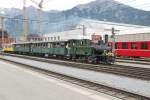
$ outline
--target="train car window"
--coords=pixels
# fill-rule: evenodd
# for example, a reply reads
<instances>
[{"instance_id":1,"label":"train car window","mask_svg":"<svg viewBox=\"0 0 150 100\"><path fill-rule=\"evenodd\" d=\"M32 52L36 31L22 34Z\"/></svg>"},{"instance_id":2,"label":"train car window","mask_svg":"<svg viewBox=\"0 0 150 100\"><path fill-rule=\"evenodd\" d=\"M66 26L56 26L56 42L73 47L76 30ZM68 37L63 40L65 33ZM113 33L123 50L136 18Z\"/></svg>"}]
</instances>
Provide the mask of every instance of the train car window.
<instances>
[{"instance_id":1,"label":"train car window","mask_svg":"<svg viewBox=\"0 0 150 100\"><path fill-rule=\"evenodd\" d=\"M42 47L40 43L38 44L40 48L41 47Z\"/></svg>"},{"instance_id":2,"label":"train car window","mask_svg":"<svg viewBox=\"0 0 150 100\"><path fill-rule=\"evenodd\" d=\"M42 46L43 49L45 46L45 44L44 43L41 44Z\"/></svg>"},{"instance_id":3,"label":"train car window","mask_svg":"<svg viewBox=\"0 0 150 100\"><path fill-rule=\"evenodd\" d=\"M21 47L21 45L16 45L16 47Z\"/></svg>"},{"instance_id":4,"label":"train car window","mask_svg":"<svg viewBox=\"0 0 150 100\"><path fill-rule=\"evenodd\" d=\"M48 43L46 43L46 49L48 47Z\"/></svg>"},{"instance_id":5,"label":"train car window","mask_svg":"<svg viewBox=\"0 0 150 100\"><path fill-rule=\"evenodd\" d=\"M117 43L115 43L115 49L118 49L119 44Z\"/></svg>"},{"instance_id":6,"label":"train car window","mask_svg":"<svg viewBox=\"0 0 150 100\"><path fill-rule=\"evenodd\" d=\"M147 42L143 42L142 44L141 42L141 49L148 49L148 43Z\"/></svg>"},{"instance_id":7,"label":"train car window","mask_svg":"<svg viewBox=\"0 0 150 100\"><path fill-rule=\"evenodd\" d=\"M49 42L48 44L48 48L51 48L51 44Z\"/></svg>"},{"instance_id":8,"label":"train car window","mask_svg":"<svg viewBox=\"0 0 150 100\"><path fill-rule=\"evenodd\" d=\"M122 43L122 49L128 49L128 44L126 43Z\"/></svg>"},{"instance_id":9,"label":"train car window","mask_svg":"<svg viewBox=\"0 0 150 100\"><path fill-rule=\"evenodd\" d=\"M131 49L137 49L137 44L135 43L131 43Z\"/></svg>"}]
</instances>

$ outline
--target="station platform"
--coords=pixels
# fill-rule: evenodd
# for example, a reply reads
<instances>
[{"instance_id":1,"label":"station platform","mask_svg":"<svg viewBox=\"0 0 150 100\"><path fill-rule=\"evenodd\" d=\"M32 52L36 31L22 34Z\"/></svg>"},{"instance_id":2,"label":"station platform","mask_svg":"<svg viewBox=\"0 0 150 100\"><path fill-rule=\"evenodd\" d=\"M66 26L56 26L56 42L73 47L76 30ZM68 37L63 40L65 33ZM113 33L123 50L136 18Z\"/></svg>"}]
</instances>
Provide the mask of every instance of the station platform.
<instances>
[{"instance_id":1,"label":"station platform","mask_svg":"<svg viewBox=\"0 0 150 100\"><path fill-rule=\"evenodd\" d=\"M2 57L10 60L15 61L28 65L45 69L58 73L59 73L70 76L78 78L89 81L93 82L107 86L122 90L129 92L130 92L141 95L148 97L150 97L150 81L143 80L137 79L121 76L105 73L96 72L82 69L75 68L63 66L62 65L52 64L44 62L40 62L27 59L20 58L8 56L0 56Z\"/></svg>"},{"instance_id":2,"label":"station platform","mask_svg":"<svg viewBox=\"0 0 150 100\"><path fill-rule=\"evenodd\" d=\"M73 84L57 79L54 78L28 69L23 68L17 65L15 65L2 61L0 61L0 100L119 100L117 98L90 90Z\"/></svg>"}]
</instances>

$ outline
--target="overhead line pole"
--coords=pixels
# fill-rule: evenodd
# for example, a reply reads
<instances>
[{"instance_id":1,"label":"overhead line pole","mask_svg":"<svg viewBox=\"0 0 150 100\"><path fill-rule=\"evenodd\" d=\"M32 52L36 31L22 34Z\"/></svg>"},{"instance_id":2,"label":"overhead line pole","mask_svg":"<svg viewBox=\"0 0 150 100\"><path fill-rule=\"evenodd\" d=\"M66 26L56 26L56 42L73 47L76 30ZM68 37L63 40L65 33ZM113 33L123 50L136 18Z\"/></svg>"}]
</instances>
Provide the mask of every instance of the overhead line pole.
<instances>
[{"instance_id":1,"label":"overhead line pole","mask_svg":"<svg viewBox=\"0 0 150 100\"><path fill-rule=\"evenodd\" d=\"M120 31L121 30L116 30L113 26L112 29L104 29L104 31L111 31L111 35L112 45L112 51L115 55L115 49L116 37L116 32Z\"/></svg>"},{"instance_id":2,"label":"overhead line pole","mask_svg":"<svg viewBox=\"0 0 150 100\"><path fill-rule=\"evenodd\" d=\"M29 0L32 1L34 3L38 6L38 21L39 19L38 24L38 32L41 33L41 16L43 5L44 0L41 0L39 3L34 0ZM43 32L42 34L42 39L43 37Z\"/></svg>"},{"instance_id":3,"label":"overhead line pole","mask_svg":"<svg viewBox=\"0 0 150 100\"><path fill-rule=\"evenodd\" d=\"M4 17L1 17L1 33L2 31L1 38L1 44L3 45L1 45L3 49L4 39Z\"/></svg>"},{"instance_id":4,"label":"overhead line pole","mask_svg":"<svg viewBox=\"0 0 150 100\"><path fill-rule=\"evenodd\" d=\"M86 25L82 25L83 27L83 39L86 39L84 37L86 33L85 26Z\"/></svg>"},{"instance_id":5,"label":"overhead line pole","mask_svg":"<svg viewBox=\"0 0 150 100\"><path fill-rule=\"evenodd\" d=\"M3 49L3 45L5 41L4 38L5 38L4 25L5 13L6 12L2 11L0 13L1 26L1 46Z\"/></svg>"},{"instance_id":6,"label":"overhead line pole","mask_svg":"<svg viewBox=\"0 0 150 100\"><path fill-rule=\"evenodd\" d=\"M23 28L22 39L20 39L24 42L28 40L27 39L29 32L29 30L28 27L29 29L28 24L29 24L28 21L27 11L26 6L26 0L23 0Z\"/></svg>"}]
</instances>

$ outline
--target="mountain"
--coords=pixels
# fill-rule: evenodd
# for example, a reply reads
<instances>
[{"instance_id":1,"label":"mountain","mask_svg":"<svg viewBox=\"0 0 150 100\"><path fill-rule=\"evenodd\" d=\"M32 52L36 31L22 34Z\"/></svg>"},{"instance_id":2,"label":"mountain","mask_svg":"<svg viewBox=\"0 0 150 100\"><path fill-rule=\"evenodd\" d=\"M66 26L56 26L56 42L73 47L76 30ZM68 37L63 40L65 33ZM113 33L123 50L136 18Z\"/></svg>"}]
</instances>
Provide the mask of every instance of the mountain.
<instances>
[{"instance_id":1,"label":"mountain","mask_svg":"<svg viewBox=\"0 0 150 100\"><path fill-rule=\"evenodd\" d=\"M41 18L42 22L40 28L41 26L41 32L44 33L51 32L68 30L70 28L66 25L74 26L78 24L83 18L86 19L91 19L103 21L107 21L121 23L133 24L140 25L144 25L149 26L150 24L150 12L137 9L131 7L120 3L116 1L112 0L96 0L87 4L79 5L71 9L64 11L54 11L56 10L50 11L45 11L47 12L42 11L41 14ZM35 8L31 6L27 8L29 19L30 19L29 24L30 33L38 33L39 31L39 29L38 22L35 20L39 20L38 10ZM22 21L20 20L14 20L10 19L6 21L6 28L9 29L9 32L15 34L19 35L22 31ZM6 13L12 17L19 19L22 19L22 14L21 16L22 11L18 9L12 8L14 9L5 9Z\"/></svg>"},{"instance_id":2,"label":"mountain","mask_svg":"<svg viewBox=\"0 0 150 100\"><path fill-rule=\"evenodd\" d=\"M67 15L73 15L85 18L88 18L98 20L102 20L114 22L123 23L131 24L142 25L150 25L150 19L149 21L150 16L150 12L137 9L131 7L120 3L116 1L112 0L97 0L90 3L84 5L80 5L71 9L67 11L66 12Z\"/></svg>"}]
</instances>

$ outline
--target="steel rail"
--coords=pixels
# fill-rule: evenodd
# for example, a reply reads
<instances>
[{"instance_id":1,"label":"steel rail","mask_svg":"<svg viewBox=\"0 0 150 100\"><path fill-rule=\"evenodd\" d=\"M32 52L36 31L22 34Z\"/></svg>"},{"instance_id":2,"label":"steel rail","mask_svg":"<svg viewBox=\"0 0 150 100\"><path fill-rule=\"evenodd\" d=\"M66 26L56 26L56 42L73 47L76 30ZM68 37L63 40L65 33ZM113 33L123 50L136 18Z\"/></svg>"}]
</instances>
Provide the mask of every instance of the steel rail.
<instances>
[{"instance_id":1,"label":"steel rail","mask_svg":"<svg viewBox=\"0 0 150 100\"><path fill-rule=\"evenodd\" d=\"M99 64L101 65L88 64L76 62L68 61L60 60L52 59L44 58L29 56L24 55L12 54L5 54L7 53L3 54L4 55L18 57L28 59L39 61L45 62L47 63L51 63L55 64L64 65L68 67L73 67L83 69L90 70L98 72L103 72L107 73L116 74L118 75L130 77L144 80L150 80L150 68L146 68L130 66L114 65L109 65Z\"/></svg>"}]
</instances>

